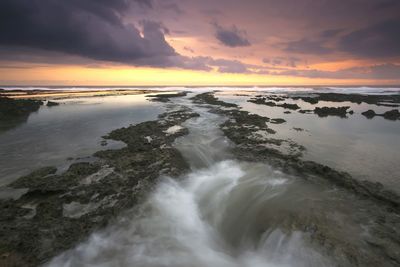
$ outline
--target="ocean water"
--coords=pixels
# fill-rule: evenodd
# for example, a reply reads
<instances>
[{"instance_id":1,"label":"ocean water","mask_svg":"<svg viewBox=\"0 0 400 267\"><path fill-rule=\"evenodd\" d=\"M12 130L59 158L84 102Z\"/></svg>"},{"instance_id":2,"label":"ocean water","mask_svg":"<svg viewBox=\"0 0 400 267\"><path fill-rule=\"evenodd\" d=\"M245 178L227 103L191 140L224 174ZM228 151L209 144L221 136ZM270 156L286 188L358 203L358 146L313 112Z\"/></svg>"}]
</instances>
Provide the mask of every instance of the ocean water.
<instances>
[{"instance_id":1,"label":"ocean water","mask_svg":"<svg viewBox=\"0 0 400 267\"><path fill-rule=\"evenodd\" d=\"M380 208L369 202L357 199L352 195L325 185L311 183L298 177L287 175L273 168L267 164L244 162L233 159L230 151L233 145L219 130L219 124L225 120L218 115L208 112L207 108L195 106L189 100L181 99L173 102L182 105L189 106L199 113L200 117L191 119L183 124L189 129L189 135L177 139L174 145L190 164L192 172L177 180L164 176L155 189L141 205L122 215L111 225L105 229L91 235L88 240L52 259L46 266L80 267L100 266L171 267L197 267L212 266L225 267L320 266L353 266L339 249L356 248L354 256L371 264L378 262L385 256L379 252L368 249L369 228L374 225L370 212L375 212ZM318 228L326 236L335 239L335 253L317 243L310 241L310 233L303 231L310 221L318 223Z\"/></svg>"},{"instance_id":2,"label":"ocean water","mask_svg":"<svg viewBox=\"0 0 400 267\"><path fill-rule=\"evenodd\" d=\"M72 163L80 158L90 157L93 153L106 148L119 148L125 144L114 141L107 141L108 145L104 147L101 144L103 136L115 129L150 120L156 119L158 114L163 112L163 107L157 103L147 101L145 95L132 95L130 96L118 96L96 97L55 100L61 105L51 107L43 106L36 112L31 114L27 121L5 132L0 132L0 186L5 185L19 177L41 167L48 166L55 166L64 171ZM71 157L75 160L67 160Z\"/></svg>"},{"instance_id":3,"label":"ocean water","mask_svg":"<svg viewBox=\"0 0 400 267\"><path fill-rule=\"evenodd\" d=\"M385 251L369 244L383 244L386 249L387 236L381 230L376 237L376 229L388 231L380 222L382 207L367 199L361 199L327 183L319 183L283 173L264 163L245 162L235 159L231 151L234 145L220 131L219 126L226 118L210 112L205 106L194 105L189 99L193 93L186 97L174 99L168 104L148 102L143 95L136 96L100 97L64 100L65 104L51 108L43 107L23 124L0 135L0 163L4 184L18 176L20 169L30 170L39 166L56 165L61 167L69 164L68 157L86 157L103 148L100 144L101 136L113 129L156 118L168 105L182 105L191 108L201 116L185 121L184 126L189 129L189 134L177 139L174 145L189 163L192 171L178 179L164 176L144 201L133 209L123 212L107 227L90 235L84 242L50 260L45 266L81 267L120 267L124 266L145 267L198 267L355 266L344 253L350 253L360 266L396 266ZM395 190L399 189L398 173L400 123L388 121L378 117L368 121L358 113L370 107L351 105L356 113L347 119L332 117L320 118L313 114L284 113L284 109L277 107L272 108L247 102L252 95L262 92L297 93L296 88L240 88L240 92L228 88L190 88L194 93L218 89L216 96L222 100L240 105L244 110L273 118L283 118L288 122L278 125L270 125L277 131L276 138L290 138L307 148L304 157L353 174L356 178L380 181L388 188ZM388 93L371 89L361 88L372 93ZM302 88L302 93L313 92L313 88ZM119 143L109 143L110 148L124 145ZM299 105L306 109L308 104L298 101ZM295 131L292 127L302 127L304 131ZM346 103L321 103L340 106ZM320 239L311 236L315 231L319 234ZM387 243L394 248L399 247L394 243ZM186 90L189 88L173 88L173 90ZM389 223L399 219L390 217ZM393 88L389 93L397 93Z\"/></svg>"},{"instance_id":4,"label":"ocean water","mask_svg":"<svg viewBox=\"0 0 400 267\"><path fill-rule=\"evenodd\" d=\"M329 166L335 169L348 172L354 177L361 180L368 180L381 183L392 190L400 192L400 165L396 163L400 158L400 122L387 120L382 117L367 118L360 113L371 109L378 113L383 113L395 108L363 103L359 104L348 102L333 102L321 101L315 105L299 100L288 99L282 102L296 104L306 110L325 106L332 107L349 106L355 113L345 118L330 116L322 118L314 114L302 114L292 110L290 114L285 114L286 109L279 107L273 107L247 102L251 97L261 92L245 92L248 96L238 95L231 91L226 91L215 94L218 98L224 101L237 104L244 110L252 113L271 118L283 118L287 122L279 125L270 125L271 128L277 131L276 138L290 139L306 148L303 159L315 161ZM355 92L377 94L388 93L387 89L367 91L365 87ZM294 91L284 91L277 92L283 95L292 94ZM352 91L333 89L334 92L343 93ZM391 89L390 94L400 93L399 89ZM304 131L297 131L293 128L300 128ZM322 91L332 92L327 89ZM266 94L271 93L267 90Z\"/></svg>"}]
</instances>

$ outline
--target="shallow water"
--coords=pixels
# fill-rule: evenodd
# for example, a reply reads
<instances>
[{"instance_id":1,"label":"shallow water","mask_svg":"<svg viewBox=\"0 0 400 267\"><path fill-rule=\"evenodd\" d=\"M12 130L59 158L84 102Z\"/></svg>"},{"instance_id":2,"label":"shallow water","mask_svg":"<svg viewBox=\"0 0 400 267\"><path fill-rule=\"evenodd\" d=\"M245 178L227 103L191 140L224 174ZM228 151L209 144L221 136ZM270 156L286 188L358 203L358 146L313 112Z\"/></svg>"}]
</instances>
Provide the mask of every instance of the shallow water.
<instances>
[{"instance_id":1,"label":"shallow water","mask_svg":"<svg viewBox=\"0 0 400 267\"><path fill-rule=\"evenodd\" d=\"M206 108L193 105L187 98L175 99L169 104L148 103L143 96L123 97L92 98L66 101L66 105L50 108L43 107L37 114L32 114L27 123L6 133L14 145L8 147L10 154L21 154L13 162L34 168L33 164L42 163L46 165L54 159L55 164L68 164L65 158L86 156L100 149L101 136L113 129L142 121L153 119L166 107L174 108L176 104L193 108L201 116L189 120L182 125L189 129L189 135L177 139L174 145L191 165L191 173L177 179L163 177L155 189L142 204L118 217L109 227L93 234L85 242L53 259L47 266L78 266L195 267L327 266L354 266L342 253L347 250L364 264L359 266L375 266L383 262L388 266L392 266L380 247L372 249L369 244L388 242L378 218L382 209L373 202L362 200L340 189L335 188L323 181L310 181L283 173L266 164L236 161L231 152L232 144L223 135L218 126L226 119L210 112ZM341 168L348 167L369 174L374 171L382 175L382 164L387 163L390 171L379 181L396 185L395 175L400 173L396 168L397 162L390 161L390 157L398 160L398 123L376 118L368 120L357 114L345 119L331 117L319 119L316 115L298 114L283 114L284 109L244 102L249 98L233 96L219 94L221 99L242 105L243 109L273 118L285 118L288 123L271 126L278 131L276 138L291 138L307 147L306 157ZM314 226L322 237L322 241L311 237ZM374 227L379 227L380 238L373 237ZM29 153L35 149L33 140L38 144L38 153ZM293 131L293 127L306 128L303 132ZM17 150L21 145L30 148ZM383 228L389 232L398 230ZM371 160L371 155L375 155L375 161ZM354 145L358 140L360 148ZM368 148L368 144L376 145ZM6 158L5 152L1 157Z\"/></svg>"},{"instance_id":2,"label":"shallow water","mask_svg":"<svg viewBox=\"0 0 400 267\"><path fill-rule=\"evenodd\" d=\"M13 180L43 166L56 166L63 170L73 162L67 158L89 157L95 152L107 148L117 148L125 145L115 141L109 141L106 147L101 146L102 136L115 129L141 122L155 119L163 110L160 104L147 101L145 95L133 95L131 96L114 96L82 98L59 100L60 105L51 107L42 106L39 111L30 115L27 121L8 131L0 133L0 186L5 185Z\"/></svg>"},{"instance_id":3,"label":"shallow water","mask_svg":"<svg viewBox=\"0 0 400 267\"><path fill-rule=\"evenodd\" d=\"M234 91L217 93L217 97L224 101L237 104L245 110L262 116L285 119L286 123L278 125L270 125L270 127L277 131L275 138L290 139L305 147L304 159L311 160L327 165L335 169L348 172L357 179L380 182L392 190L400 192L400 166L397 162L400 158L400 121L392 121L379 117L368 119L359 113L372 109L378 113L388 111L394 108L365 104L356 104L349 102L342 102L338 103L321 101L316 105L312 105L301 100L286 100L281 102L298 104L303 109L312 109L316 107L329 106L333 107L350 106L355 113L347 118L342 118L331 116L321 118L314 114L302 114L292 110L290 114L285 114L286 109L279 107L273 107L247 102L254 93L247 96L234 96ZM293 128L301 128L305 131L297 131Z\"/></svg>"},{"instance_id":4,"label":"shallow water","mask_svg":"<svg viewBox=\"0 0 400 267\"><path fill-rule=\"evenodd\" d=\"M202 109L196 109L202 116L186 122L185 126L189 128L190 134L177 140L176 146L192 166L193 172L178 181L165 177L153 193L141 207L122 217L118 223L105 231L95 234L85 243L53 260L48 266L173 266L177 267L224 266L293 266L324 266L329 262L311 248L304 247L301 232L285 234L278 228L260 237L255 237L256 226L259 222L258 214L269 200L285 192L286 184L291 182L289 178L265 165L244 163L229 159L230 142L223 137L218 128L223 119Z\"/></svg>"},{"instance_id":5,"label":"shallow water","mask_svg":"<svg viewBox=\"0 0 400 267\"><path fill-rule=\"evenodd\" d=\"M154 191L141 205L123 215L110 227L94 234L85 242L53 259L47 266L124 266L147 267L198 267L211 266L226 267L313 266L350 266L351 264L338 253L333 257L322 247L315 243L310 242L309 235L303 231L310 222L318 223L319 230L339 241L335 246L352 244L359 249L359 254L370 253L365 247L366 243L363 238L367 236L369 210L375 210L376 206L355 199L350 195L326 185L308 182L300 178L287 175L265 164L238 161L231 158L231 144L220 132L219 125L224 119L201 108L193 106L189 101L177 99L177 103L192 107L201 116L183 123L189 130L189 135L177 139L175 145L189 162L192 168L192 172L179 179L163 178Z\"/></svg>"}]
</instances>

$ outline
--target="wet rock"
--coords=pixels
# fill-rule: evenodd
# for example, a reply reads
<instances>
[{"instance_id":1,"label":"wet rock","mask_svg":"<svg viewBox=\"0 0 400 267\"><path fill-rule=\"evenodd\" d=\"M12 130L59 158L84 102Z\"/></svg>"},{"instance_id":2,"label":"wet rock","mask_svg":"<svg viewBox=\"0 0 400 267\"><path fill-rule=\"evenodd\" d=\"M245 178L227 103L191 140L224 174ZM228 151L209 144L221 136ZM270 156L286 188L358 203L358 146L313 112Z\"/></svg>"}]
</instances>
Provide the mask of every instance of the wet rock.
<instances>
[{"instance_id":1,"label":"wet rock","mask_svg":"<svg viewBox=\"0 0 400 267\"><path fill-rule=\"evenodd\" d=\"M16 188L28 188L37 187L39 183L40 184L39 180L43 178L45 178L56 173L57 169L58 168L52 167L43 167L27 175L20 178L11 184L10 186Z\"/></svg>"},{"instance_id":2,"label":"wet rock","mask_svg":"<svg viewBox=\"0 0 400 267\"><path fill-rule=\"evenodd\" d=\"M22 266L35 266L40 265L61 252L71 248L89 236L92 232L104 227L115 217L138 204L163 175L177 177L187 171L189 167L183 157L176 149L172 148L172 144L177 137L187 134L188 130L183 128L178 131L167 131L172 127L179 125L186 120L199 115L186 108L181 109L161 114L158 120L145 122L112 131L104 138L122 141L126 143L126 147L116 150L105 150L94 153L98 159L94 162L80 162L72 164L64 173L58 174L56 168L50 167L42 168L26 176L22 177L10 185L14 188L29 188L18 200L0 200L0 255L6 255L6 263L22 262Z\"/></svg>"},{"instance_id":3,"label":"wet rock","mask_svg":"<svg viewBox=\"0 0 400 267\"><path fill-rule=\"evenodd\" d=\"M292 141L275 138L272 138L271 135L276 134L275 130L269 128L268 123L272 123L272 119L255 114L251 114L246 111L242 111L238 108L234 109L226 110L217 107L224 107L223 101L215 101L215 96L211 93L198 94L193 99L196 103L209 104L217 106L213 108L213 112L219 113L229 118L227 121L220 125L221 129L228 138L236 144L235 153L240 154L242 153L239 151L257 151L260 153L274 155L285 158L290 157L300 157L304 148ZM284 143L289 149L285 154L277 148L283 146ZM279 119L275 119L279 122L284 122Z\"/></svg>"},{"instance_id":4,"label":"wet rock","mask_svg":"<svg viewBox=\"0 0 400 267\"><path fill-rule=\"evenodd\" d=\"M301 132L305 130L302 128L296 127L291 128L296 131Z\"/></svg>"},{"instance_id":5,"label":"wet rock","mask_svg":"<svg viewBox=\"0 0 400 267\"><path fill-rule=\"evenodd\" d=\"M392 111L388 111L383 114L383 116L385 119L392 120L396 120L400 119L400 112L397 110L390 110Z\"/></svg>"},{"instance_id":6,"label":"wet rock","mask_svg":"<svg viewBox=\"0 0 400 267\"><path fill-rule=\"evenodd\" d=\"M247 137L252 133L256 131L262 124L255 125L251 123L253 119L244 117L238 120L239 114L244 111L234 110L236 111L216 111L232 119L227 120L221 127L225 135L234 142L238 146L233 150L240 159L252 161L266 161L274 166L281 168L287 171L293 171L303 176L316 175L334 184L347 189L359 195L362 195L396 208L400 208L400 196L383 188L382 184L365 181L358 181L346 173L337 171L327 166L314 162L301 160L298 154L285 154L276 149L260 146L260 142ZM348 107L343 107L338 110L335 108L333 112L342 114L347 111ZM267 123L269 119L262 117L258 119ZM301 146L294 143L292 146L301 150ZM203 95L199 94L196 98L201 99ZM280 143L287 141L288 140L281 140ZM203 99L209 99L212 95Z\"/></svg>"},{"instance_id":7,"label":"wet rock","mask_svg":"<svg viewBox=\"0 0 400 267\"><path fill-rule=\"evenodd\" d=\"M26 122L26 121L31 113L38 111L43 102L38 100L14 99L9 98L0 96L0 131L7 130L17 126L22 123Z\"/></svg>"},{"instance_id":8,"label":"wet rock","mask_svg":"<svg viewBox=\"0 0 400 267\"><path fill-rule=\"evenodd\" d=\"M169 98L183 97L187 95L188 92L180 92L176 93L171 93L163 94L149 95L146 97L151 98L151 101L164 102L169 102L170 100Z\"/></svg>"},{"instance_id":9,"label":"wet rock","mask_svg":"<svg viewBox=\"0 0 400 267\"><path fill-rule=\"evenodd\" d=\"M400 94L394 95L373 95L351 94L329 93L315 93L313 97L307 96L291 96L292 99L296 100L300 99L311 104L316 104L320 101L337 102L350 102L359 104L363 103L379 105L384 106L398 106L400 103Z\"/></svg>"},{"instance_id":10,"label":"wet rock","mask_svg":"<svg viewBox=\"0 0 400 267\"><path fill-rule=\"evenodd\" d=\"M20 99L22 100L13 99L5 97L0 97L0 119L5 119L11 117L16 117L29 115L32 112L34 112L38 110L43 103L42 101L36 100Z\"/></svg>"},{"instance_id":11,"label":"wet rock","mask_svg":"<svg viewBox=\"0 0 400 267\"><path fill-rule=\"evenodd\" d=\"M284 104L276 104L275 102L269 101L265 101L268 99L265 97L258 97L250 99L249 98L248 102L265 105L273 107L275 106L280 107L287 109L296 110L301 108L296 104L282 103Z\"/></svg>"},{"instance_id":12,"label":"wet rock","mask_svg":"<svg viewBox=\"0 0 400 267\"><path fill-rule=\"evenodd\" d=\"M198 103L201 104L206 103L210 105L216 105L224 107L232 107L236 108L238 107L237 105L232 103L228 103L223 101L218 100L213 94L207 93L202 93L204 94L200 94L193 97L191 99L194 103Z\"/></svg>"},{"instance_id":13,"label":"wet rock","mask_svg":"<svg viewBox=\"0 0 400 267\"><path fill-rule=\"evenodd\" d=\"M285 96L269 95L270 96L266 96L266 98L272 101L279 102L284 101L289 97Z\"/></svg>"},{"instance_id":14,"label":"wet rock","mask_svg":"<svg viewBox=\"0 0 400 267\"><path fill-rule=\"evenodd\" d=\"M345 106L343 107L317 107L314 109L314 113L318 115L320 117L334 116L338 116L342 118L346 118L347 112L348 114L347 110L351 107Z\"/></svg>"},{"instance_id":15,"label":"wet rock","mask_svg":"<svg viewBox=\"0 0 400 267\"><path fill-rule=\"evenodd\" d=\"M51 107L61 105L57 102L51 101L47 101L47 102L46 106Z\"/></svg>"},{"instance_id":16,"label":"wet rock","mask_svg":"<svg viewBox=\"0 0 400 267\"><path fill-rule=\"evenodd\" d=\"M270 119L270 122L276 124L281 124L286 122L287 121L281 118L273 118L275 119Z\"/></svg>"},{"instance_id":17,"label":"wet rock","mask_svg":"<svg viewBox=\"0 0 400 267\"><path fill-rule=\"evenodd\" d=\"M308 114L313 113L313 110L300 110L297 112L304 114Z\"/></svg>"},{"instance_id":18,"label":"wet rock","mask_svg":"<svg viewBox=\"0 0 400 267\"><path fill-rule=\"evenodd\" d=\"M374 110L369 110L362 113L360 113L369 119L371 119L376 116L380 116L388 120L399 120L400 118L400 113L398 110L394 109L395 110L387 111L382 114L378 114L373 111Z\"/></svg>"},{"instance_id":19,"label":"wet rock","mask_svg":"<svg viewBox=\"0 0 400 267\"><path fill-rule=\"evenodd\" d=\"M312 185L317 185L318 189L323 188L335 195L340 201L334 203L341 203L346 211L349 202L362 203L361 207L356 207L354 212L361 212L363 217L355 216L356 224L360 223L360 229L348 227L346 221L342 221L340 210L336 213L324 212L318 204L310 206L310 211L304 212L293 212L289 209L282 212L264 212L257 220L255 229L249 227L250 231L254 231L254 239L260 238L261 233L270 233L271 229L277 229L289 235L298 232L304 233L303 238L327 255L335 259L338 266L398 266L400 261L399 249L400 245L398 241L400 234L396 227L400 221L400 199L398 195L385 189L382 184L356 180L347 173L337 171L327 166L311 161L305 161L293 154L286 154L279 150L265 145L267 139L276 146L284 145L285 140L270 138L252 138L260 134L261 123L254 124L247 114L237 108L228 111L217 105L210 107L211 111L221 114L227 118L226 122L220 125L221 129L228 138L236 145L233 149L233 153L239 159L252 162L265 162L277 169L296 178L307 180ZM204 97L200 94L196 98L197 103L208 104L207 101L211 96ZM241 242L233 239L228 239L234 247ZM264 121L264 125L271 121L267 118L259 118L258 121ZM293 208L298 209L299 204L295 203ZM303 198L312 201L307 196ZM332 211L338 211L335 206Z\"/></svg>"},{"instance_id":20,"label":"wet rock","mask_svg":"<svg viewBox=\"0 0 400 267\"><path fill-rule=\"evenodd\" d=\"M296 104L291 104L286 103L282 104L278 104L277 106L280 107L282 107L287 109L296 110L301 108Z\"/></svg>"},{"instance_id":21,"label":"wet rock","mask_svg":"<svg viewBox=\"0 0 400 267\"><path fill-rule=\"evenodd\" d=\"M108 144L109 143L105 140L102 140L100 143L101 146L107 146Z\"/></svg>"},{"instance_id":22,"label":"wet rock","mask_svg":"<svg viewBox=\"0 0 400 267\"><path fill-rule=\"evenodd\" d=\"M367 111L360 113L366 117L366 118L371 119L376 116L376 113L372 110L367 110Z\"/></svg>"}]
</instances>

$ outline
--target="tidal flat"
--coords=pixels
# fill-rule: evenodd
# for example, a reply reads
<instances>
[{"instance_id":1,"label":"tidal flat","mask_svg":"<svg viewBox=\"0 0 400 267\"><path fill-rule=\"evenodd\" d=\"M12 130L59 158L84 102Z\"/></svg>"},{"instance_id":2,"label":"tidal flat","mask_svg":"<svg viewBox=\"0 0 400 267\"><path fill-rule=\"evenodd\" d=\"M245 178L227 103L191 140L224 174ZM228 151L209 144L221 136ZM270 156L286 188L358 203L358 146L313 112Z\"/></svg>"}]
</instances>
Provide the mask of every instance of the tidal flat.
<instances>
[{"instance_id":1,"label":"tidal flat","mask_svg":"<svg viewBox=\"0 0 400 267\"><path fill-rule=\"evenodd\" d=\"M3 90L0 97L0 119L0 266L194 266L398 266L400 262L400 166L400 119L399 115L400 88L356 88L344 90L340 88L151 88L139 89L119 88L116 93L93 94L87 89L66 96L54 91L37 93L34 98L13 96L34 94L28 90Z\"/></svg>"}]
</instances>

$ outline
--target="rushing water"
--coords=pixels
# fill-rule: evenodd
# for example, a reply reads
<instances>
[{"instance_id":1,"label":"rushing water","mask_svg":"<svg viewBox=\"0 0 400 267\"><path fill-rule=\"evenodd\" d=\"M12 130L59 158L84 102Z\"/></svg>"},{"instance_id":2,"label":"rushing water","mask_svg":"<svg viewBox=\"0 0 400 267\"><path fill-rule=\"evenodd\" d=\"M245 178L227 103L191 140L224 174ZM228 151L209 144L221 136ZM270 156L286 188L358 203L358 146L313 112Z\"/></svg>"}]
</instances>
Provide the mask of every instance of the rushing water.
<instances>
[{"instance_id":1,"label":"rushing water","mask_svg":"<svg viewBox=\"0 0 400 267\"><path fill-rule=\"evenodd\" d=\"M352 255L369 263L372 258L378 263L384 256L379 249L372 250L368 242L374 241L371 229L380 224L374 214L379 214L380 207L366 200L361 200L324 182L311 182L298 177L287 175L266 164L237 161L230 152L232 145L219 129L219 125L227 118L211 113L204 107L194 105L187 99L175 99L169 106L185 105L201 115L184 123L189 130L189 134L176 140L175 146L190 164L192 172L180 178L162 177L161 181L143 203L119 216L109 227L93 234L83 243L51 260L48 266L81 267L112 267L116 266L153 267L257 267L284 266L352 266L342 254L350 247ZM59 133L73 131L74 124L81 134L97 125L100 130L96 131L89 150L98 148L100 136L113 128L154 118L161 109L158 105L145 104L144 96L139 102L126 101L125 105L121 103L127 96L119 98L92 98L85 108L74 102L52 109L42 109L37 115L45 121L43 114L55 119L48 121L42 131L38 118L31 117L27 124L7 133L20 133L21 140L33 149L22 133L31 133L35 129L44 135L37 135L36 141L46 142L53 122L63 129ZM317 136L322 136L331 130L325 128L318 134L311 127L322 127L308 120L309 129L299 122L297 114L291 119L287 115L288 127L303 127ZM65 152L83 154L79 149L64 149L71 143L85 144L71 136L71 139L61 142L65 148L60 152L53 152L65 161ZM310 228L315 224L327 244L326 248L310 237ZM236 101L246 109L243 99L235 99L230 96L223 100ZM275 118L272 109L266 115L254 109L250 111ZM283 127L276 130L284 136L289 131ZM42 148L42 153L54 150L54 146ZM110 106L101 104L105 99L114 101ZM298 115L308 119L320 119L307 115ZM398 127L388 132L396 136ZM73 123L62 126L69 119L78 124ZM40 161L39 155L31 161ZM88 132L86 137L93 136L93 132ZM336 122L328 118L328 124ZM343 121L337 121L337 125L343 125ZM322 138L319 142L324 143L327 139ZM283 117L281 112L275 117ZM85 120L90 124L85 127ZM334 250L329 251L330 244ZM71 116L75 111L77 116ZM326 153L322 148L321 153Z\"/></svg>"},{"instance_id":2,"label":"rushing water","mask_svg":"<svg viewBox=\"0 0 400 267\"><path fill-rule=\"evenodd\" d=\"M195 107L186 100L176 100L177 103L190 106L201 115L186 122L184 126L189 128L190 134L176 140L175 146L180 150L191 165L192 172L179 179L163 178L154 191L143 204L123 215L113 225L102 231L94 234L85 242L53 259L48 266L97 266L174 267L254 267L285 266L348 266L347 262L338 255L333 262L322 248L310 243L301 228L291 226L302 220L315 217L338 239L350 244L354 244L363 252L365 244L362 240L367 226L358 222L366 217L364 204L360 203L363 208L358 207L352 198L323 185L308 183L301 179L287 175L264 164L237 161L231 158L231 145L217 127L224 119L199 107Z\"/></svg>"}]
</instances>

